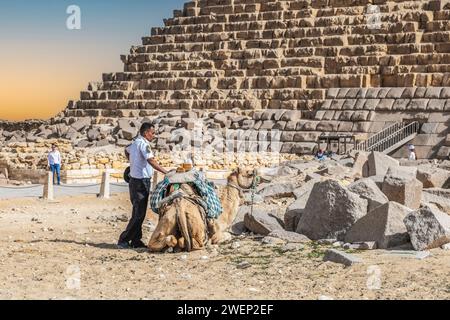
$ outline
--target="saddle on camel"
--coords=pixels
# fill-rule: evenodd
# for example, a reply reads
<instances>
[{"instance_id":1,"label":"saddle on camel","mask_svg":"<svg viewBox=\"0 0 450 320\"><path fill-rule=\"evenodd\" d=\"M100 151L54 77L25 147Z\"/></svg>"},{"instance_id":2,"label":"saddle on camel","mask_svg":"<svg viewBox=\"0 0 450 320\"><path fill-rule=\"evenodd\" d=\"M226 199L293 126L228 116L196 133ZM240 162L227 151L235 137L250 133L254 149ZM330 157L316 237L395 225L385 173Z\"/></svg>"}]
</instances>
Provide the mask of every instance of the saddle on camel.
<instances>
[{"instance_id":1,"label":"saddle on camel","mask_svg":"<svg viewBox=\"0 0 450 320\"><path fill-rule=\"evenodd\" d=\"M208 242L216 244L230 240L232 236L227 231L236 217L238 210L243 198L243 190L256 187L257 179L257 174L255 170L244 170L238 169L232 172L228 178L226 186L218 190L214 184L206 179L204 173L193 168L189 168L187 172L173 171L168 173L162 182L157 185L150 201L152 210L159 215L159 221L148 245L149 249L154 252L161 252L169 248L179 251L183 250L188 251L204 249Z\"/></svg>"}]
</instances>

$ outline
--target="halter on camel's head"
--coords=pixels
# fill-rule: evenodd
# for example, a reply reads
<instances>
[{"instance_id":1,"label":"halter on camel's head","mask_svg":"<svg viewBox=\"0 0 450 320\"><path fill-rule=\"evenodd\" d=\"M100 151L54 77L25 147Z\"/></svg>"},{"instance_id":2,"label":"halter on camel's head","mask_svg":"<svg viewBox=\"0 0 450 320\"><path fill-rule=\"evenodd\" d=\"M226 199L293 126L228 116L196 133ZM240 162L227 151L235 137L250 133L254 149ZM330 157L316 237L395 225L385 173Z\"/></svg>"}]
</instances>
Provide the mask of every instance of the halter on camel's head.
<instances>
[{"instance_id":1,"label":"halter on camel's head","mask_svg":"<svg viewBox=\"0 0 450 320\"><path fill-rule=\"evenodd\" d=\"M258 175L258 169L249 170L238 168L232 172L228 178L228 185L235 188L239 190L241 197L243 196L243 190L255 189L258 184L260 179Z\"/></svg>"}]
</instances>

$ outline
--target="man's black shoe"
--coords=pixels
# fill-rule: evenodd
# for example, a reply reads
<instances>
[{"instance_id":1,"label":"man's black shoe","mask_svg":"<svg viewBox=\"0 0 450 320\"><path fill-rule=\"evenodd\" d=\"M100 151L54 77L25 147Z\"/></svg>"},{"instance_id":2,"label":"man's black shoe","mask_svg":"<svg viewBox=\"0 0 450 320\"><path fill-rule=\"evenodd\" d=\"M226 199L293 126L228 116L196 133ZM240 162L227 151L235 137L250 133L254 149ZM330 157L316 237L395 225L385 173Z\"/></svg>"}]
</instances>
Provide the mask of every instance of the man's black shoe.
<instances>
[{"instance_id":1,"label":"man's black shoe","mask_svg":"<svg viewBox=\"0 0 450 320\"><path fill-rule=\"evenodd\" d=\"M141 241L137 241L139 242L133 243L132 242L131 247L135 249L146 248L148 248L147 245L146 245Z\"/></svg>"},{"instance_id":2,"label":"man's black shoe","mask_svg":"<svg viewBox=\"0 0 450 320\"><path fill-rule=\"evenodd\" d=\"M129 249L131 248L129 244L125 242L119 242L117 245L118 249Z\"/></svg>"}]
</instances>

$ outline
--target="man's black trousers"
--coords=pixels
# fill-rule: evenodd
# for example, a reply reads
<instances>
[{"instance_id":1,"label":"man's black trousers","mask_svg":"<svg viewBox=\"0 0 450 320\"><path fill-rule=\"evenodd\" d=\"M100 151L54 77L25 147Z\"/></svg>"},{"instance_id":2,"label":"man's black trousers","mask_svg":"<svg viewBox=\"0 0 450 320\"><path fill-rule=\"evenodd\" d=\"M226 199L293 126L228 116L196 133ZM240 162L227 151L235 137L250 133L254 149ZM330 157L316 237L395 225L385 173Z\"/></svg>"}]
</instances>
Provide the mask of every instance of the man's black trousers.
<instances>
[{"instance_id":1,"label":"man's black trousers","mask_svg":"<svg viewBox=\"0 0 450 320\"><path fill-rule=\"evenodd\" d=\"M131 245L137 244L142 238L142 225L145 219L148 205L151 185L151 179L137 179L131 178L129 184L130 199L133 206L132 216L126 229L121 235L119 241L121 243L131 243Z\"/></svg>"}]
</instances>

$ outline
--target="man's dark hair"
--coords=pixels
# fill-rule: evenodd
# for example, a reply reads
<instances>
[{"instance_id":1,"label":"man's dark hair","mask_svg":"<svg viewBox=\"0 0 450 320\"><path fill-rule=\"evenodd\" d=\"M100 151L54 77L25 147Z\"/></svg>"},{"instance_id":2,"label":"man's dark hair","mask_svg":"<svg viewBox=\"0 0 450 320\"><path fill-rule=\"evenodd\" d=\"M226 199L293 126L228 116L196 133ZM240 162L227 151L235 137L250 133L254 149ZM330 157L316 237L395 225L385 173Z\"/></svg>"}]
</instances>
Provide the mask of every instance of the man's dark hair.
<instances>
[{"instance_id":1,"label":"man's dark hair","mask_svg":"<svg viewBox=\"0 0 450 320\"><path fill-rule=\"evenodd\" d=\"M140 134L142 137L145 133L146 132L151 129L154 129L155 127L152 123L146 122L142 124L140 130Z\"/></svg>"}]
</instances>

